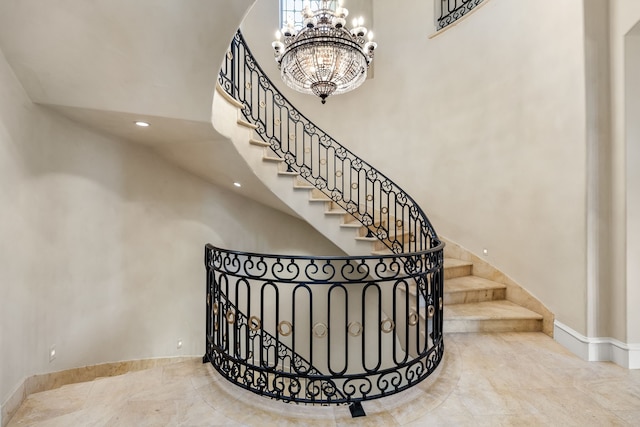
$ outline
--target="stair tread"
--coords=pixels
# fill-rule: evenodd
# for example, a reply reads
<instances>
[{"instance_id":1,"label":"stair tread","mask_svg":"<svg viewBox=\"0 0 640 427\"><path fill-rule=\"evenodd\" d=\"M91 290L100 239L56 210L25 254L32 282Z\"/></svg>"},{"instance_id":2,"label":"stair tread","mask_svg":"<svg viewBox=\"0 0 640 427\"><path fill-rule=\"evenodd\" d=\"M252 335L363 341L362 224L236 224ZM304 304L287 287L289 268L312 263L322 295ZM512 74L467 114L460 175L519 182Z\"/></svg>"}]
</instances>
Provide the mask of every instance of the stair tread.
<instances>
[{"instance_id":1,"label":"stair tread","mask_svg":"<svg viewBox=\"0 0 640 427\"><path fill-rule=\"evenodd\" d=\"M460 260L460 259L444 257L444 267L447 268L464 267L473 265L473 263L469 261Z\"/></svg>"},{"instance_id":2,"label":"stair tread","mask_svg":"<svg viewBox=\"0 0 640 427\"><path fill-rule=\"evenodd\" d=\"M258 126L241 119L238 119L237 122L238 125L246 127L253 129L257 129L258 127Z\"/></svg>"},{"instance_id":3,"label":"stair tread","mask_svg":"<svg viewBox=\"0 0 640 427\"><path fill-rule=\"evenodd\" d=\"M284 159L280 157L268 156L266 155L261 158L265 161L282 162L284 162Z\"/></svg>"},{"instance_id":4,"label":"stair tread","mask_svg":"<svg viewBox=\"0 0 640 427\"><path fill-rule=\"evenodd\" d=\"M447 320L521 320L528 319L541 320L543 316L509 301L502 300L496 301L488 301L484 302L446 305L444 309L444 318Z\"/></svg>"},{"instance_id":5,"label":"stair tread","mask_svg":"<svg viewBox=\"0 0 640 427\"><path fill-rule=\"evenodd\" d=\"M470 275L472 276L465 276L445 280L445 293L465 292L472 291L485 290L506 289L506 285L493 281L476 276Z\"/></svg>"},{"instance_id":6,"label":"stair tread","mask_svg":"<svg viewBox=\"0 0 640 427\"><path fill-rule=\"evenodd\" d=\"M333 209L329 210L326 210L325 213L327 215L343 215L347 214L347 212L341 209Z\"/></svg>"},{"instance_id":7,"label":"stair tread","mask_svg":"<svg viewBox=\"0 0 640 427\"><path fill-rule=\"evenodd\" d=\"M287 176L299 176L299 172L293 171L278 171L278 175Z\"/></svg>"},{"instance_id":8,"label":"stair tread","mask_svg":"<svg viewBox=\"0 0 640 427\"><path fill-rule=\"evenodd\" d=\"M261 140L251 138L249 142L250 142L251 145L254 145L262 147L270 147L270 143L265 142Z\"/></svg>"},{"instance_id":9,"label":"stair tread","mask_svg":"<svg viewBox=\"0 0 640 427\"><path fill-rule=\"evenodd\" d=\"M358 236L354 238L357 240L366 241L375 241L379 240L375 237Z\"/></svg>"},{"instance_id":10,"label":"stair tread","mask_svg":"<svg viewBox=\"0 0 640 427\"><path fill-rule=\"evenodd\" d=\"M352 228L356 229L363 228L363 225L358 222L354 222L350 223L344 223L340 224L340 227L347 228ZM372 254L374 254L373 251Z\"/></svg>"}]
</instances>

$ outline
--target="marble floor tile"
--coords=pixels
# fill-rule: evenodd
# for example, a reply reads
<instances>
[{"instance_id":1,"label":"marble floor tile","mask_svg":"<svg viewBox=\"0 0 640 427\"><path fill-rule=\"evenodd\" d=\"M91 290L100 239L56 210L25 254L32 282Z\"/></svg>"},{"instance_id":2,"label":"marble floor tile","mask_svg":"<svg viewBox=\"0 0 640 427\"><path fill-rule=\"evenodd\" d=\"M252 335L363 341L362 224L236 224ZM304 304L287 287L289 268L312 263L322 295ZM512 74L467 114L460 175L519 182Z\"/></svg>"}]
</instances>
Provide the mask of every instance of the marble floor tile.
<instances>
[{"instance_id":1,"label":"marble floor tile","mask_svg":"<svg viewBox=\"0 0 640 427\"><path fill-rule=\"evenodd\" d=\"M576 384L576 388L595 400L601 405L611 410L628 411L640 408L640 383L630 383L622 379L616 379L612 380L604 380L587 382L583 382Z\"/></svg>"},{"instance_id":2,"label":"marble floor tile","mask_svg":"<svg viewBox=\"0 0 640 427\"><path fill-rule=\"evenodd\" d=\"M124 426L255 426L259 427L306 426L545 426L640 426L640 371L630 371L609 363L583 362L543 333L471 334L446 334L444 359L436 374L411 389L386 398L363 402L367 417L352 418L347 406L323 407L287 404L262 397L234 386L216 372L210 364L203 364L196 358L78 384L67 385L60 388L30 395L21 406L8 426L58 427L79 426L113 427Z\"/></svg>"}]
</instances>

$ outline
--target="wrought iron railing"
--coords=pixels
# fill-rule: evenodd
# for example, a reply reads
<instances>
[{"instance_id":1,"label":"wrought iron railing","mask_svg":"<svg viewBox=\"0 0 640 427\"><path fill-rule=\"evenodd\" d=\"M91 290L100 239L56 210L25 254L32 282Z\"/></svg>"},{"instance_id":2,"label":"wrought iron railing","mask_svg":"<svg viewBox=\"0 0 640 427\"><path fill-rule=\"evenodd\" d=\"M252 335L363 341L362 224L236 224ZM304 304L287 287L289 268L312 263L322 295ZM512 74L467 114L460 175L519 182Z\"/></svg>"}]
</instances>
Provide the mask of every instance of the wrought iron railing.
<instances>
[{"instance_id":1,"label":"wrought iron railing","mask_svg":"<svg viewBox=\"0 0 640 427\"><path fill-rule=\"evenodd\" d=\"M348 404L394 394L415 385L435 370L443 356L442 317L442 244L431 250L415 254L391 255L383 257L312 257L267 255L224 250L207 245L205 252L207 283L206 361L210 361L223 376L235 384L262 395L286 401L316 404ZM410 289L415 283L420 292Z\"/></svg>"},{"instance_id":2,"label":"wrought iron railing","mask_svg":"<svg viewBox=\"0 0 640 427\"><path fill-rule=\"evenodd\" d=\"M219 75L219 83L228 94L243 104L242 113L249 122L257 126L256 133L269 144L274 153L284 159L290 171L294 171L320 190L334 202L366 227L370 237L376 237L395 253L422 251L437 246L440 242L432 225L425 214L413 198L382 173L340 144L301 113L278 91L255 60L239 31L234 38Z\"/></svg>"},{"instance_id":3,"label":"wrought iron railing","mask_svg":"<svg viewBox=\"0 0 640 427\"><path fill-rule=\"evenodd\" d=\"M484 0L436 0L437 31L453 23L464 16L480 4Z\"/></svg>"},{"instance_id":4,"label":"wrought iron railing","mask_svg":"<svg viewBox=\"0 0 640 427\"><path fill-rule=\"evenodd\" d=\"M243 253L207 246L204 253L207 276L207 334L205 358L227 379L242 387L262 395L287 401L317 404L355 403L400 392L426 378L440 363L443 353L443 245L423 211L411 197L382 173L341 145L299 112L275 87L256 62L239 31L234 38L219 75L220 86L242 105L242 114L275 154L284 159L288 169L311 183L365 227L370 237L376 237L391 250L391 255L351 257L304 257Z\"/></svg>"}]
</instances>

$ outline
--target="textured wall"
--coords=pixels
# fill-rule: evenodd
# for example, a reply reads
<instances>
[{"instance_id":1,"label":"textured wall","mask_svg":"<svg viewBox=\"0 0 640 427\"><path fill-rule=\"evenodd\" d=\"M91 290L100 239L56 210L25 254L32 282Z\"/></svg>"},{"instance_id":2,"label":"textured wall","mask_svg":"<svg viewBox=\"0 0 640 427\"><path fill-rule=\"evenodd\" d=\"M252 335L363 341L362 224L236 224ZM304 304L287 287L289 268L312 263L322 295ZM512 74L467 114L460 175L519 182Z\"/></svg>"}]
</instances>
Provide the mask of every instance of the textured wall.
<instances>
[{"instance_id":1,"label":"textured wall","mask_svg":"<svg viewBox=\"0 0 640 427\"><path fill-rule=\"evenodd\" d=\"M485 247L490 252L487 260L516 280L554 312L558 320L585 334L586 330L586 150L585 71L583 6L581 1L529 0L525 1L491 0L456 26L429 40L433 32L433 1L409 0L400 7L395 2L373 0L373 29L378 44L374 76L357 91L328 99L326 106L315 99L284 90L287 97L322 128L393 179L419 201L440 233L479 255ZM269 41L277 24L268 22L270 1L259 0L242 25L250 46L265 69L277 78ZM346 7L356 13L347 0Z\"/></svg>"},{"instance_id":2,"label":"textured wall","mask_svg":"<svg viewBox=\"0 0 640 427\"><path fill-rule=\"evenodd\" d=\"M0 52L0 341L3 349L0 360L0 402L4 402L23 379L30 375L107 362L154 357L204 354L204 279L203 253L205 242L233 249L279 253L337 254L341 252L304 222L207 183L170 164L148 149L94 132L30 102ZM49 347L56 344L57 358L49 363ZM183 349L176 349L177 339L183 340Z\"/></svg>"},{"instance_id":3,"label":"textured wall","mask_svg":"<svg viewBox=\"0 0 640 427\"><path fill-rule=\"evenodd\" d=\"M612 248L614 254L615 270L618 274L614 278L614 305L618 311L626 311L626 342L640 344L640 313L638 309L640 302L640 265L638 261L640 254L640 177L638 165L640 152L640 130L637 125L640 121L640 107L638 100L640 89L640 82L638 75L640 68L640 2L632 0L611 1L612 101L613 125L613 137L612 142L614 179L612 187L613 202L612 206L615 225Z\"/></svg>"}]
</instances>

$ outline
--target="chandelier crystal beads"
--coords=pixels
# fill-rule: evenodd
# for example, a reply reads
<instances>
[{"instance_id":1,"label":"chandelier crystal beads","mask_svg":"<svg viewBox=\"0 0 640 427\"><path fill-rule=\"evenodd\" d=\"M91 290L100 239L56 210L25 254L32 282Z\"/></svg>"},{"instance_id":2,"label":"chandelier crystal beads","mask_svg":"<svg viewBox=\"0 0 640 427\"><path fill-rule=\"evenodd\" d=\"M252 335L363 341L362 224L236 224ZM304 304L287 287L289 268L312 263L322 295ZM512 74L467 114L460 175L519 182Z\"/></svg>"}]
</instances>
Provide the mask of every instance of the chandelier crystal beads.
<instances>
[{"instance_id":1,"label":"chandelier crystal beads","mask_svg":"<svg viewBox=\"0 0 640 427\"><path fill-rule=\"evenodd\" d=\"M277 40L272 43L276 61L280 69L282 79L286 85L299 92L316 95L325 103L328 96L348 92L360 86L366 78L369 65L373 59L373 53L377 46L373 41L373 35L364 27L362 18L354 19L351 30L346 29L346 18L349 12L342 5L342 0L333 10L329 5L329 1L322 0L315 2L317 8L312 10L309 1L304 2L302 29L296 30L291 22L276 34Z\"/></svg>"}]
</instances>

